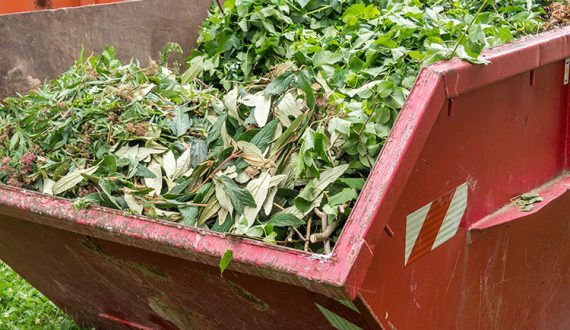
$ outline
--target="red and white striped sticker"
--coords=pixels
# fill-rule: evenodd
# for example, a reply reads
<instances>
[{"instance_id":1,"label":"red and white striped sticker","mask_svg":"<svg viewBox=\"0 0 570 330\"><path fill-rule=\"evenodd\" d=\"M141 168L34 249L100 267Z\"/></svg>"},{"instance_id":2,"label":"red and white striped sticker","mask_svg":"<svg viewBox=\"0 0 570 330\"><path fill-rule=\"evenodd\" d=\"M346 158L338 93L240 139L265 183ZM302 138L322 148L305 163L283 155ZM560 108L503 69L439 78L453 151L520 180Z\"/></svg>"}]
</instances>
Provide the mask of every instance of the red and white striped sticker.
<instances>
[{"instance_id":1,"label":"red and white striped sticker","mask_svg":"<svg viewBox=\"0 0 570 330\"><path fill-rule=\"evenodd\" d=\"M456 234L467 205L467 199L468 185L465 183L434 201L433 201L407 216L406 231L405 265L408 265L442 244L451 238Z\"/></svg>"}]
</instances>

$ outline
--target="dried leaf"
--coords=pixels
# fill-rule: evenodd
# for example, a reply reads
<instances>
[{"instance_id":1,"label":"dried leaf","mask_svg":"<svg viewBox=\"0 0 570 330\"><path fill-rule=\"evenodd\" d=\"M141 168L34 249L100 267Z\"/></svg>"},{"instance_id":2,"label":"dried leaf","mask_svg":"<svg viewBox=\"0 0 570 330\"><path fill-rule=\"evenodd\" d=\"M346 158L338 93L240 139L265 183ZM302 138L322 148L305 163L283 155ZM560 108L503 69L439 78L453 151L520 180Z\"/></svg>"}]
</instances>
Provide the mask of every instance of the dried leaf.
<instances>
[{"instance_id":1,"label":"dried leaf","mask_svg":"<svg viewBox=\"0 0 570 330\"><path fill-rule=\"evenodd\" d=\"M148 170L154 174L156 178L144 178L144 182L146 186L153 189L154 190L148 194L151 195L159 195L162 189L162 172L160 164L155 161L151 161L151 162L148 166Z\"/></svg>"},{"instance_id":2,"label":"dried leaf","mask_svg":"<svg viewBox=\"0 0 570 330\"><path fill-rule=\"evenodd\" d=\"M173 180L175 180L181 176L189 170L191 165L191 148L187 148L180 156L176 161L176 166L171 178Z\"/></svg>"},{"instance_id":3,"label":"dried leaf","mask_svg":"<svg viewBox=\"0 0 570 330\"><path fill-rule=\"evenodd\" d=\"M254 117L256 122L259 127L264 127L266 124L269 116L271 105L271 96L265 96L263 91L255 94L251 94L247 95L241 99L241 103L247 106L254 108Z\"/></svg>"},{"instance_id":4,"label":"dried leaf","mask_svg":"<svg viewBox=\"0 0 570 330\"><path fill-rule=\"evenodd\" d=\"M139 215L142 214L143 208L143 207L136 199L133 195L129 193L125 193L123 197L128 206L130 210Z\"/></svg>"},{"instance_id":5,"label":"dried leaf","mask_svg":"<svg viewBox=\"0 0 570 330\"><path fill-rule=\"evenodd\" d=\"M96 172L99 166L95 166L85 169L78 169L74 171L69 173L57 181L52 187L52 191L54 195L58 195L74 187L79 183L84 180L84 175L91 175Z\"/></svg>"},{"instance_id":6,"label":"dried leaf","mask_svg":"<svg viewBox=\"0 0 570 330\"><path fill-rule=\"evenodd\" d=\"M267 196L271 180L271 175L266 172L260 174L258 178L250 181L247 185L247 189L251 194L255 202L255 206L251 207L245 207L243 211L243 217L247 219L248 227L251 227L255 222L255 220Z\"/></svg>"},{"instance_id":7,"label":"dried leaf","mask_svg":"<svg viewBox=\"0 0 570 330\"><path fill-rule=\"evenodd\" d=\"M171 178L173 177L176 170L177 163L174 155L172 151L170 150L163 156L162 161L162 165L164 169L165 173L167 177Z\"/></svg>"}]
</instances>

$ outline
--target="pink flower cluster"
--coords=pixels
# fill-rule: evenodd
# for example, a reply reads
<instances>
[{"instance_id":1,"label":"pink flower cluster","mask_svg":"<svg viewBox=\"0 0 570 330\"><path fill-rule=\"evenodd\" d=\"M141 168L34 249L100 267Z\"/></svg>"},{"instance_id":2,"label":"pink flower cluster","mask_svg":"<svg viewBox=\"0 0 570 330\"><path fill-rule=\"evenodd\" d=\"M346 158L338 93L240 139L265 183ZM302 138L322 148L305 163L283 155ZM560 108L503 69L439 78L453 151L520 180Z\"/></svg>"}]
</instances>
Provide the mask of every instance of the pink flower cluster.
<instances>
[{"instance_id":1,"label":"pink flower cluster","mask_svg":"<svg viewBox=\"0 0 570 330\"><path fill-rule=\"evenodd\" d=\"M30 173L31 171L31 166L36 159L37 159L36 155L29 151L21 156L20 157L21 173L22 175L26 175Z\"/></svg>"}]
</instances>

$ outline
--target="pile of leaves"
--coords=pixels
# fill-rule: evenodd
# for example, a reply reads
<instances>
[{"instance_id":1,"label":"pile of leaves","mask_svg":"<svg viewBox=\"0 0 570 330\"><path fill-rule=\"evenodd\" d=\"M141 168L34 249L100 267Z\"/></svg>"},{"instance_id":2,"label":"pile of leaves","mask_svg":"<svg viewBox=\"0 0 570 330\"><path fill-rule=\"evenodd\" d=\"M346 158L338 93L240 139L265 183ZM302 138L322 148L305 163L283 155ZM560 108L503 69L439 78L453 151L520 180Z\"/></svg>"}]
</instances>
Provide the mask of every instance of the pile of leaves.
<instances>
[{"instance_id":1,"label":"pile of leaves","mask_svg":"<svg viewBox=\"0 0 570 330\"><path fill-rule=\"evenodd\" d=\"M168 45L158 62L143 68L136 60L123 65L111 47L98 56L81 57L70 70L31 94L5 99L0 108L0 182L74 199L77 207L99 204L137 214L226 233L245 236L315 252L329 253L422 66L454 55L478 64L484 62L477 57L483 49L508 42L518 37L540 31L544 5L522 0L488 1L226 0L222 10L214 5L202 28L197 49L193 51L183 71L179 65L167 65L168 56L181 53L177 45Z\"/></svg>"},{"instance_id":2,"label":"pile of leaves","mask_svg":"<svg viewBox=\"0 0 570 330\"><path fill-rule=\"evenodd\" d=\"M547 6L546 10L548 14L548 18L546 23L544 26L548 29L560 27L570 25L570 0L566 0L559 2L555 2Z\"/></svg>"}]
</instances>

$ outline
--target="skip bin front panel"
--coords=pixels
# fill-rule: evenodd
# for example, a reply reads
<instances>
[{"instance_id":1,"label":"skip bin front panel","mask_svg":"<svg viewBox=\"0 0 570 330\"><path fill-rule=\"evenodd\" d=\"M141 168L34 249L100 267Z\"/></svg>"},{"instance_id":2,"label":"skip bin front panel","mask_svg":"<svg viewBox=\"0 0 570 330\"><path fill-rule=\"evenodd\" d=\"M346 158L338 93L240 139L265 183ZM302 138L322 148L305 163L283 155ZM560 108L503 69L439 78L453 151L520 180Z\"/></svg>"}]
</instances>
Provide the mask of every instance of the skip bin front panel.
<instances>
[{"instance_id":1,"label":"skip bin front panel","mask_svg":"<svg viewBox=\"0 0 570 330\"><path fill-rule=\"evenodd\" d=\"M363 315L335 300L318 295L300 287L235 272L227 270L221 277L218 268L78 234L24 221L3 215L0 219L0 258L21 274L60 307L80 323L103 329L235 329L268 328L289 329L307 327L318 329L329 329L333 327L322 312L323 307L363 328L368 328Z\"/></svg>"}]
</instances>

